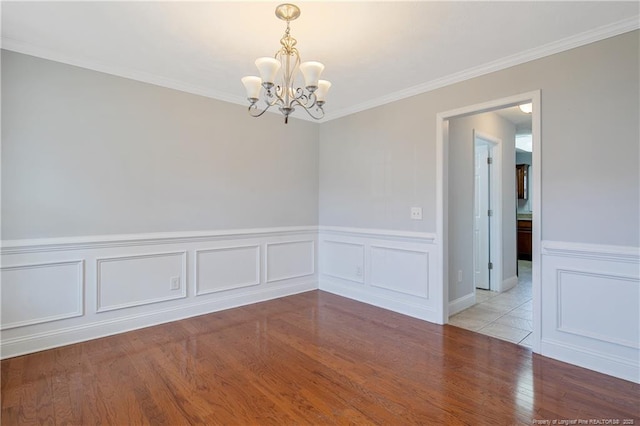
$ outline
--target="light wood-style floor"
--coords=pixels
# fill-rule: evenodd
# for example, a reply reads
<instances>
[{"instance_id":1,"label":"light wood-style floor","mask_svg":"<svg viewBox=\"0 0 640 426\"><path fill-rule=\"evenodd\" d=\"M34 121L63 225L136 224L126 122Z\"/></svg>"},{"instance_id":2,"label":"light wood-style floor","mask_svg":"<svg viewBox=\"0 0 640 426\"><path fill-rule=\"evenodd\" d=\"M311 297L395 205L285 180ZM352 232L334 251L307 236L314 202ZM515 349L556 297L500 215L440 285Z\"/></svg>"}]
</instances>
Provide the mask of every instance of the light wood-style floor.
<instances>
[{"instance_id":1,"label":"light wood-style floor","mask_svg":"<svg viewBox=\"0 0 640 426\"><path fill-rule=\"evenodd\" d=\"M315 291L1 361L1 387L2 425L51 424L93 425L181 424L286 424L478 425L531 425L537 420L614 419L622 424L626 418L640 424L639 385L538 356L521 346L451 326L439 326L320 291Z\"/></svg>"}]
</instances>

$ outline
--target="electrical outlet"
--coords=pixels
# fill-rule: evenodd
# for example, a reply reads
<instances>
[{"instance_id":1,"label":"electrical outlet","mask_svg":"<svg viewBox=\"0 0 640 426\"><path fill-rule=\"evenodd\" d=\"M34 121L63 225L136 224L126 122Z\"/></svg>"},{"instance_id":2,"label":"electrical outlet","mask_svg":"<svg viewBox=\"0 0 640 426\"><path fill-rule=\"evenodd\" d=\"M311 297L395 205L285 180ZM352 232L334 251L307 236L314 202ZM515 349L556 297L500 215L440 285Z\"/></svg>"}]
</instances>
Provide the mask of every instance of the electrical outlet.
<instances>
[{"instance_id":1,"label":"electrical outlet","mask_svg":"<svg viewBox=\"0 0 640 426\"><path fill-rule=\"evenodd\" d=\"M412 220L422 220L422 208L420 207L412 207L411 209L410 216Z\"/></svg>"},{"instance_id":2,"label":"electrical outlet","mask_svg":"<svg viewBox=\"0 0 640 426\"><path fill-rule=\"evenodd\" d=\"M179 290L180 288L180 277L171 277L170 282L170 290Z\"/></svg>"},{"instance_id":3,"label":"electrical outlet","mask_svg":"<svg viewBox=\"0 0 640 426\"><path fill-rule=\"evenodd\" d=\"M358 266L356 268L356 276L361 277L362 275L362 267Z\"/></svg>"}]
</instances>

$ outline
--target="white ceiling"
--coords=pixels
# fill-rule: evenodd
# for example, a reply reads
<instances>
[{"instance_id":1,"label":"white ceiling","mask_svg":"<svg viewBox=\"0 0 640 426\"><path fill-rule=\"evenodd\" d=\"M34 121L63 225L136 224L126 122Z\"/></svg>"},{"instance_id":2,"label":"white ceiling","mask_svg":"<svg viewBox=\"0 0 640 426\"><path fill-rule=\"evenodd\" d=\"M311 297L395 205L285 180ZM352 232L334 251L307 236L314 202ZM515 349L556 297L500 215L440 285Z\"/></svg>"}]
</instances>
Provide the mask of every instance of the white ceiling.
<instances>
[{"instance_id":1,"label":"white ceiling","mask_svg":"<svg viewBox=\"0 0 640 426\"><path fill-rule=\"evenodd\" d=\"M517 105L513 107L505 108L497 110L495 112L515 125L517 134L524 134L531 133L532 127L532 121L531 114L523 113Z\"/></svg>"},{"instance_id":2,"label":"white ceiling","mask_svg":"<svg viewBox=\"0 0 640 426\"><path fill-rule=\"evenodd\" d=\"M341 2L297 1L303 14L291 24L291 33L296 39L303 60L318 60L327 65L323 77L334 83L324 108L329 119L375 106L638 28L639 2L522 2L423 2ZM241 77L257 73L253 62L257 57L274 55L286 25L273 15L278 2L6 2L2 4L2 48L12 50L241 104L246 104Z\"/></svg>"}]
</instances>

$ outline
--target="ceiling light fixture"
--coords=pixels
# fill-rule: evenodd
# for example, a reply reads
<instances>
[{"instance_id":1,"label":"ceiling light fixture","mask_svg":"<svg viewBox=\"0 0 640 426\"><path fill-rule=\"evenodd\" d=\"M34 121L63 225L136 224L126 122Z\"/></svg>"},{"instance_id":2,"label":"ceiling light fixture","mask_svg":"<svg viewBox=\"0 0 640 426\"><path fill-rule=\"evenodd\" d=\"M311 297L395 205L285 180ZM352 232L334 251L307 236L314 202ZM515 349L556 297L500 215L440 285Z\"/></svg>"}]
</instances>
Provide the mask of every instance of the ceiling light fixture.
<instances>
[{"instance_id":1,"label":"ceiling light fixture","mask_svg":"<svg viewBox=\"0 0 640 426\"><path fill-rule=\"evenodd\" d=\"M532 103L525 103L527 104L523 104L519 105L519 108L523 113L530 114L532 113Z\"/></svg>"},{"instance_id":2,"label":"ceiling light fixture","mask_svg":"<svg viewBox=\"0 0 640 426\"><path fill-rule=\"evenodd\" d=\"M287 124L289 115L294 111L296 106L302 107L313 119L320 120L324 115L325 96L332 84L328 81L319 79L320 75L324 69L324 65L319 62L311 61L301 63L300 56L296 46L297 40L290 35L290 21L297 19L300 15L300 10L295 4L280 4L275 11L276 16L287 23L285 34L280 41L281 47L273 57L266 57L258 58L255 62L261 76L246 76L241 79L247 91L247 97L250 103L248 110L249 114L254 117L259 117L271 107L277 105L284 116ZM257 107L261 92L264 87L263 96L265 104L264 110ZM299 70L302 74L304 81L304 87L299 85L297 80Z\"/></svg>"}]
</instances>

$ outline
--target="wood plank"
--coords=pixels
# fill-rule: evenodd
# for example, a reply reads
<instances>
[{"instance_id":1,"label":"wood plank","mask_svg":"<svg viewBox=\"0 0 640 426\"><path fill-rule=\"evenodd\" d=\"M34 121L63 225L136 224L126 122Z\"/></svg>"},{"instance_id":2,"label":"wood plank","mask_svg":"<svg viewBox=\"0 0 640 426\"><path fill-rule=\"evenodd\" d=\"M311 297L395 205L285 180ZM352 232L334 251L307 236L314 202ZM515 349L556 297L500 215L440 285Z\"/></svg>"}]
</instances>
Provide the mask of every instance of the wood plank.
<instances>
[{"instance_id":1,"label":"wood plank","mask_svg":"<svg viewBox=\"0 0 640 426\"><path fill-rule=\"evenodd\" d=\"M432 324L324 292L315 291L215 313L29 355L1 361L2 425L33 424L280 424L532 424L533 420L576 419L632 419L640 425L640 385L535 355L523 347L455 327Z\"/></svg>"}]
</instances>

